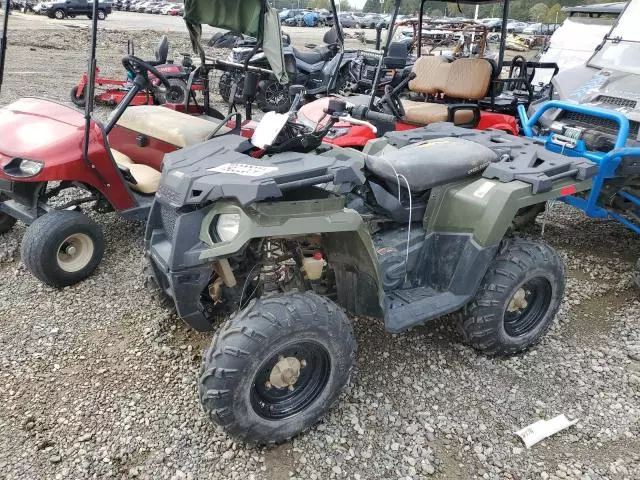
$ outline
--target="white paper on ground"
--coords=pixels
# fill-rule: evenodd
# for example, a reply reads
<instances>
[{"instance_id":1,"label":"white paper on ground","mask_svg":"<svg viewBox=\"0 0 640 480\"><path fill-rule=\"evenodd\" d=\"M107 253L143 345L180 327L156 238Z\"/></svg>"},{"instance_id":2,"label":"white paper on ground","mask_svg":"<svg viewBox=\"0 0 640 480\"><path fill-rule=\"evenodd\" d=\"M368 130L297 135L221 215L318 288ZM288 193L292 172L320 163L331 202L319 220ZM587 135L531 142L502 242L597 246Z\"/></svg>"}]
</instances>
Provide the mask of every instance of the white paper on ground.
<instances>
[{"instance_id":1,"label":"white paper on ground","mask_svg":"<svg viewBox=\"0 0 640 480\"><path fill-rule=\"evenodd\" d=\"M514 433L521 438L527 448L529 448L540 441L553 435L568 427L576 424L578 420L570 420L563 414L549 420L540 420Z\"/></svg>"}]
</instances>

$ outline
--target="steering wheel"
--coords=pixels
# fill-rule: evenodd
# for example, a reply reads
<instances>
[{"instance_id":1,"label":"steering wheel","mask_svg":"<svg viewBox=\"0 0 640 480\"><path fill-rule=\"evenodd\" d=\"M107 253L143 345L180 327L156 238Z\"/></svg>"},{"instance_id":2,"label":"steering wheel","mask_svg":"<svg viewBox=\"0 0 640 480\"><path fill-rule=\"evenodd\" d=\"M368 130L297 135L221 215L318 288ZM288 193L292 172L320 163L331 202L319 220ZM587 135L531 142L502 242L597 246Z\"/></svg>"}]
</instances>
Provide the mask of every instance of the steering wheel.
<instances>
[{"instance_id":1,"label":"steering wheel","mask_svg":"<svg viewBox=\"0 0 640 480\"><path fill-rule=\"evenodd\" d=\"M122 63L125 70L133 75L133 78L139 74L142 74L148 82L148 72L152 73L168 90L171 86L167 78L153 66L146 62L132 55L128 55L122 58Z\"/></svg>"}]
</instances>

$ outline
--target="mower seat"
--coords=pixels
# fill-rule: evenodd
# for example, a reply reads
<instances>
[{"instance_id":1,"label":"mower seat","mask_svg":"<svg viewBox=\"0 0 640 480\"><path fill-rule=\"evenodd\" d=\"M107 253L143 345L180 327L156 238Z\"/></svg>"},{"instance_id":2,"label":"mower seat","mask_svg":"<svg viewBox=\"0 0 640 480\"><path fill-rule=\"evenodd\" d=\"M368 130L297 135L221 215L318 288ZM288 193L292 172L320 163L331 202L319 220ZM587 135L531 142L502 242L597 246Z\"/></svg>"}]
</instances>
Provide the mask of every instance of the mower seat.
<instances>
[{"instance_id":1,"label":"mower seat","mask_svg":"<svg viewBox=\"0 0 640 480\"><path fill-rule=\"evenodd\" d=\"M449 137L425 141L378 156L367 156L365 162L368 169L379 178L395 186L398 182L397 174L405 177L413 193L423 192L437 186L479 174L492 162L497 160L497 154L487 147L463 138ZM400 180L400 184L404 187L404 180Z\"/></svg>"},{"instance_id":2,"label":"mower seat","mask_svg":"<svg viewBox=\"0 0 640 480\"><path fill-rule=\"evenodd\" d=\"M151 137L178 147L183 148L203 142L219 125L221 121L210 117L189 115L162 106L142 105L127 108L117 123L118 126L125 128L146 136ZM217 131L216 136L221 135L230 131L229 127L223 126Z\"/></svg>"},{"instance_id":3,"label":"mower seat","mask_svg":"<svg viewBox=\"0 0 640 480\"><path fill-rule=\"evenodd\" d=\"M155 169L147 165L134 163L128 156L112 148L111 153L116 164L121 168L127 170L135 182L129 182L130 187L134 190L140 193L150 195L156 193L160 181L161 173Z\"/></svg>"}]
</instances>

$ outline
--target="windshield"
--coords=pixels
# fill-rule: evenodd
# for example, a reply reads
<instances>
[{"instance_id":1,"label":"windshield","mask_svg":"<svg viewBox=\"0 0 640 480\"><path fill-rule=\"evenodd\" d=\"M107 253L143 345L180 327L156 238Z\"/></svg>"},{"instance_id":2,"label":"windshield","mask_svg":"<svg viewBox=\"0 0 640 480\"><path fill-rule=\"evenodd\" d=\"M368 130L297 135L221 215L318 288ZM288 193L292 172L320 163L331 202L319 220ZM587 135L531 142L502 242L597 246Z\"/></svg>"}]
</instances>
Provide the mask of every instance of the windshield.
<instances>
[{"instance_id":1,"label":"windshield","mask_svg":"<svg viewBox=\"0 0 640 480\"><path fill-rule=\"evenodd\" d=\"M588 64L600 68L613 69L634 74L640 74L640 30L637 26L637 19L640 15L640 0L631 0L626 9L612 30L601 49L597 51Z\"/></svg>"}]
</instances>

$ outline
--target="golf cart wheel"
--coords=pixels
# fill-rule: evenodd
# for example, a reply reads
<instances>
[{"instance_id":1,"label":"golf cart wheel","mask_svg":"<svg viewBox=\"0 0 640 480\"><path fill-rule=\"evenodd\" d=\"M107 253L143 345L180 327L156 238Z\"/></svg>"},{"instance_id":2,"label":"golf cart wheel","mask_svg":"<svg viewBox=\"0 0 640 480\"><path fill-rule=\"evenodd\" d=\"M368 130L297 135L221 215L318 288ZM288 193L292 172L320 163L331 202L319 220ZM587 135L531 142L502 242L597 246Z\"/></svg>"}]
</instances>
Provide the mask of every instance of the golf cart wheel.
<instances>
[{"instance_id":1,"label":"golf cart wheel","mask_svg":"<svg viewBox=\"0 0 640 480\"><path fill-rule=\"evenodd\" d=\"M12 229L16 222L15 218L11 216L6 214L0 213L0 235L4 234L8 232Z\"/></svg>"},{"instance_id":2,"label":"golf cart wheel","mask_svg":"<svg viewBox=\"0 0 640 480\"><path fill-rule=\"evenodd\" d=\"M61 210L49 212L37 219L27 228L22 241L22 261L30 272L44 283L53 287L61 288L75 284L87 278L95 269L100 262L104 254L105 242L101 227L83 213L74 211Z\"/></svg>"},{"instance_id":3,"label":"golf cart wheel","mask_svg":"<svg viewBox=\"0 0 640 480\"><path fill-rule=\"evenodd\" d=\"M84 107L86 102L84 92L85 94L85 90L79 95L77 95L77 92L78 86L73 86L70 92L71 99L74 104L79 107Z\"/></svg>"},{"instance_id":4,"label":"golf cart wheel","mask_svg":"<svg viewBox=\"0 0 640 480\"><path fill-rule=\"evenodd\" d=\"M291 103L288 92L288 85L283 85L274 79L269 79L260 82L257 95L256 96L256 102L258 106L263 112L274 111L278 113L284 113L288 111L291 105Z\"/></svg>"},{"instance_id":5,"label":"golf cart wheel","mask_svg":"<svg viewBox=\"0 0 640 480\"><path fill-rule=\"evenodd\" d=\"M56 9L54 12L54 17L59 20L65 19L66 15L64 11L65 10L60 9Z\"/></svg>"},{"instance_id":6,"label":"golf cart wheel","mask_svg":"<svg viewBox=\"0 0 640 480\"><path fill-rule=\"evenodd\" d=\"M171 103L172 104L184 104L187 97L187 84L184 80L176 78L170 78L168 80L170 87L161 93L157 93L156 99L159 104Z\"/></svg>"},{"instance_id":7,"label":"golf cart wheel","mask_svg":"<svg viewBox=\"0 0 640 480\"><path fill-rule=\"evenodd\" d=\"M496 256L485 275L473 301L461 311L458 320L458 327L466 343L488 355L511 355L525 350L536 343L550 327L562 301L565 286L564 265L558 254L544 242L515 239Z\"/></svg>"},{"instance_id":8,"label":"golf cart wheel","mask_svg":"<svg viewBox=\"0 0 640 480\"><path fill-rule=\"evenodd\" d=\"M336 403L341 392L348 383L355 362L356 344L350 322L344 312L332 302L311 292L274 295L252 301L246 309L231 318L215 336L211 346L206 352L199 382L199 397L204 411L213 422L222 426L229 435L244 442L262 444L285 441L312 426Z\"/></svg>"},{"instance_id":9,"label":"golf cart wheel","mask_svg":"<svg viewBox=\"0 0 640 480\"><path fill-rule=\"evenodd\" d=\"M98 20L105 20L107 17L105 10L100 9L102 10L98 10Z\"/></svg>"}]
</instances>

